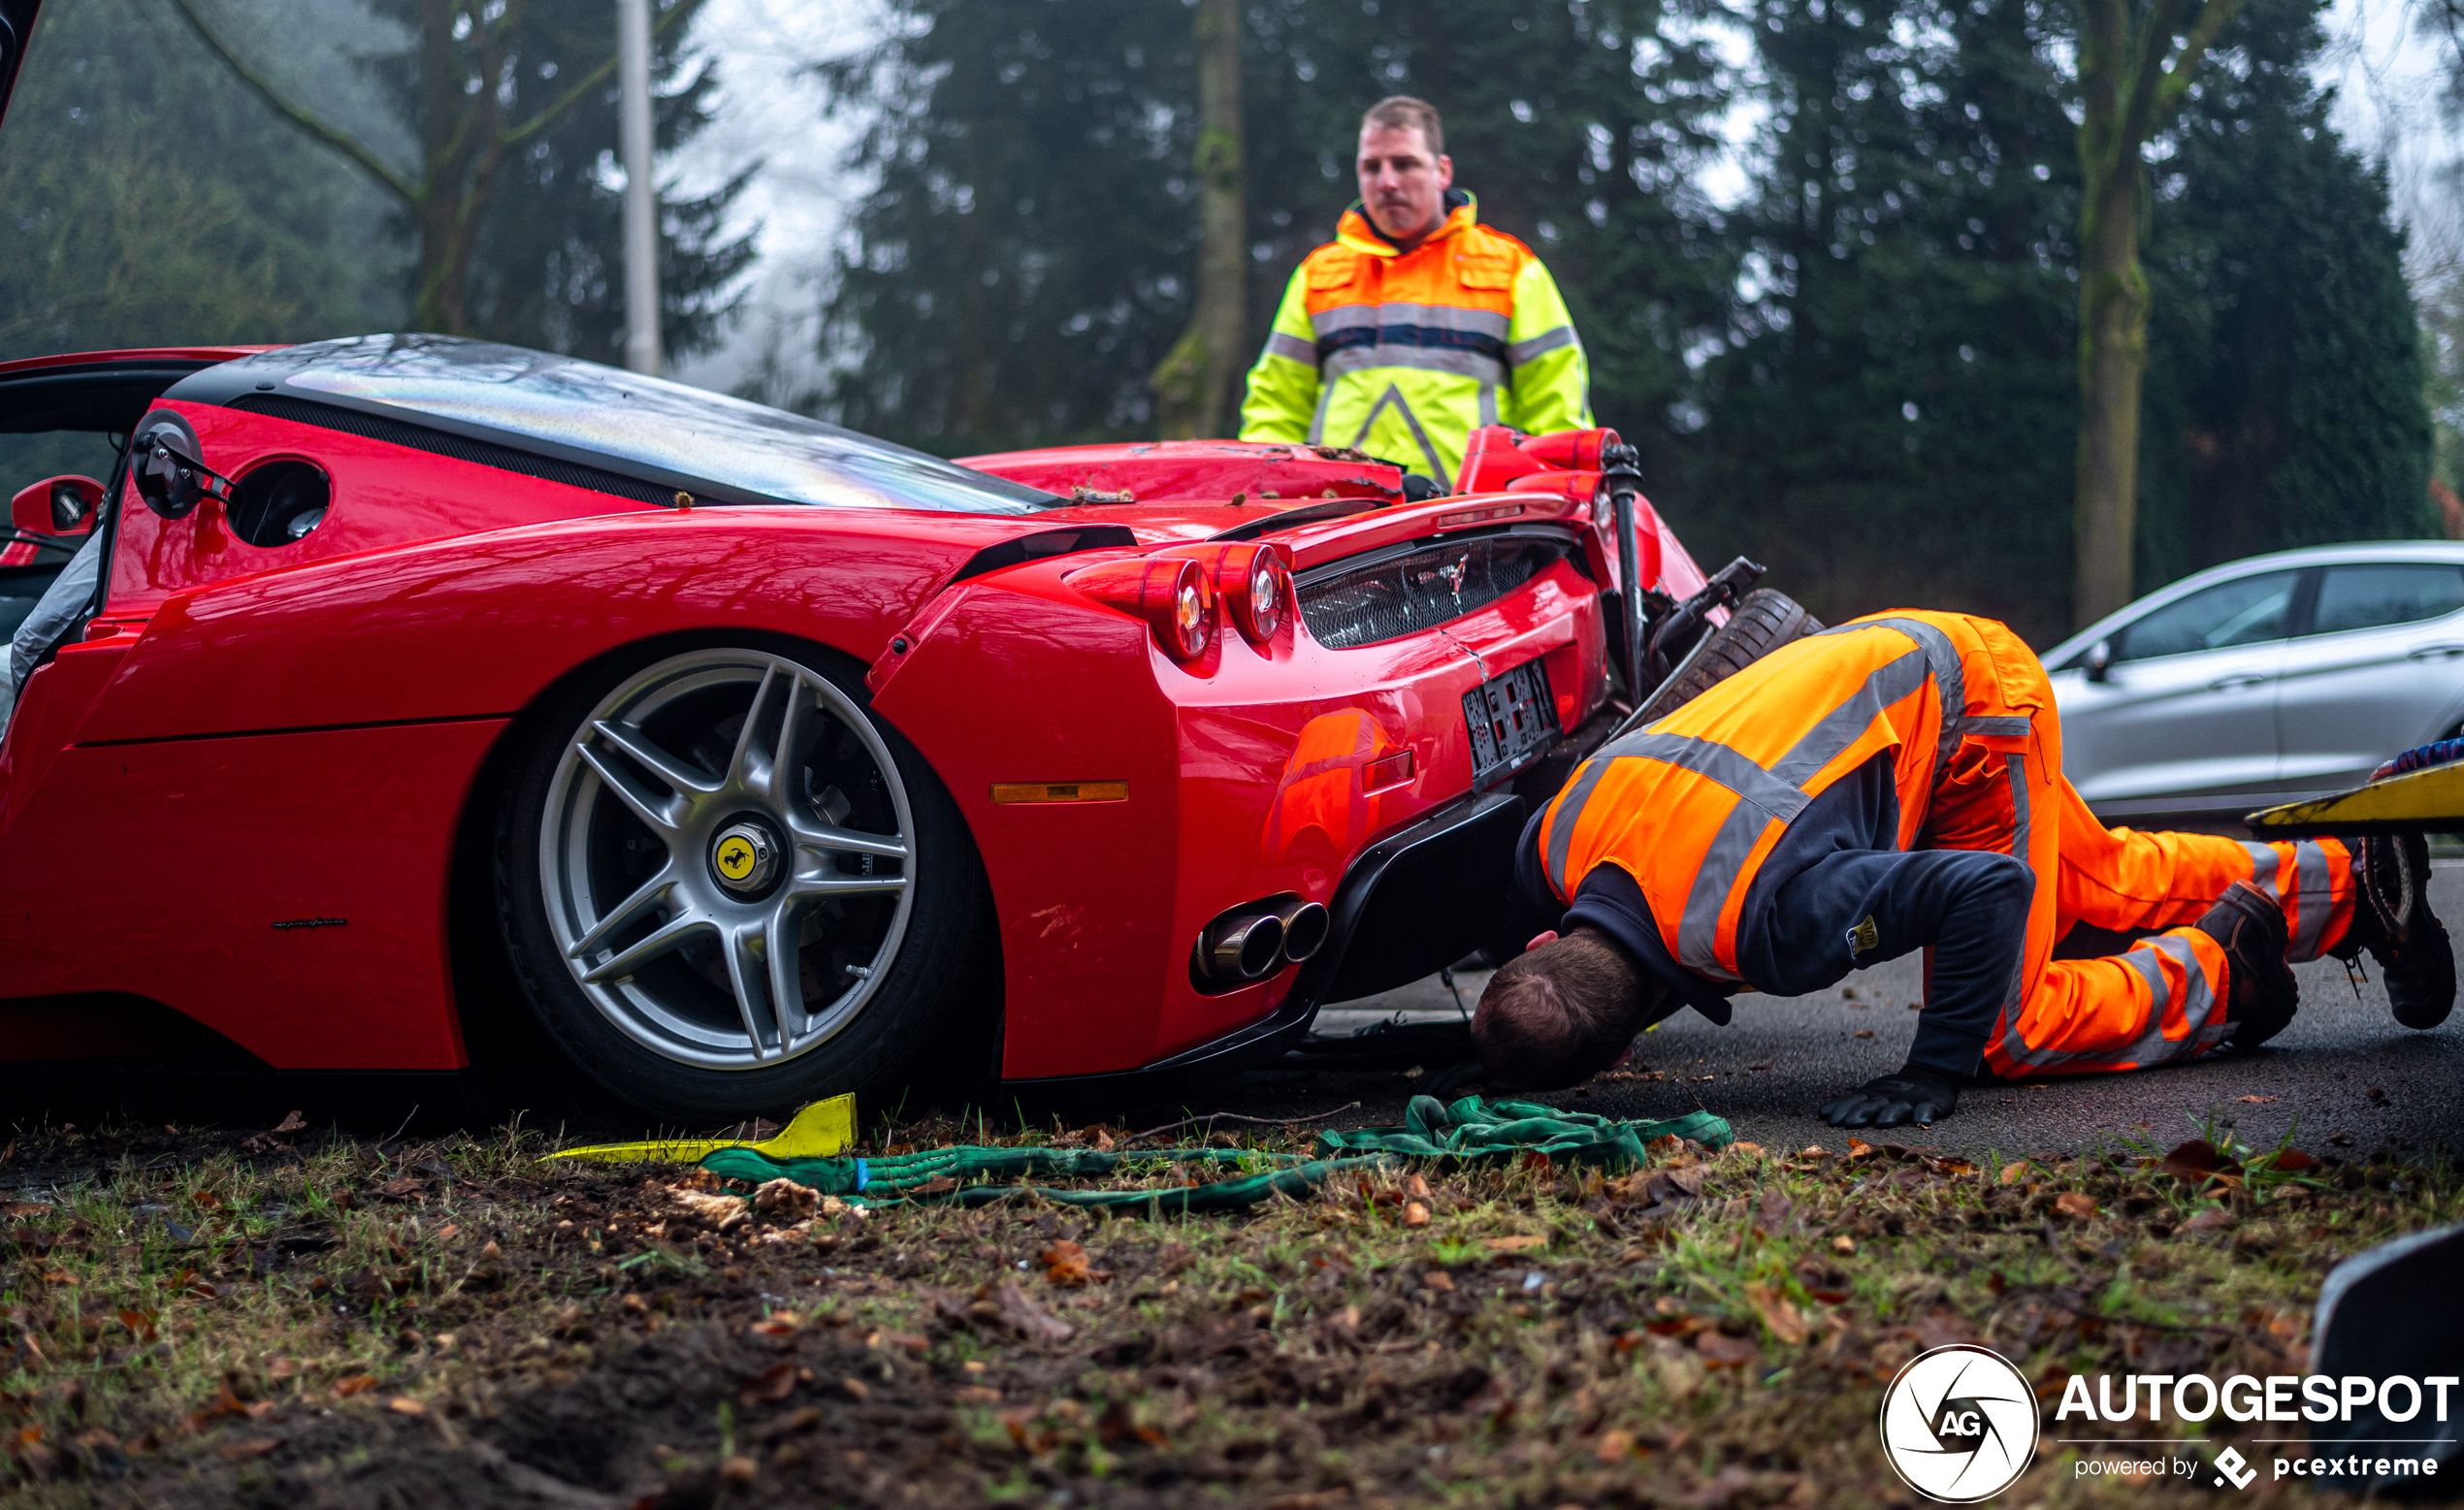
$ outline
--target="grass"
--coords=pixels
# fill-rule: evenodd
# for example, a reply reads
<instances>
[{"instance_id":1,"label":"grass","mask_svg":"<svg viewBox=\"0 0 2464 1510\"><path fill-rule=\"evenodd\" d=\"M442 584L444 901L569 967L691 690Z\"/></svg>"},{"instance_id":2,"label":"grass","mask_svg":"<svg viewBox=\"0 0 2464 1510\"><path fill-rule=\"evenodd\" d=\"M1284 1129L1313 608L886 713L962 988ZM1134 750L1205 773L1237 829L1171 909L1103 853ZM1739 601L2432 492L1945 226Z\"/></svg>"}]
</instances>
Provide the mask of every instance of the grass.
<instances>
[{"instance_id":1,"label":"grass","mask_svg":"<svg viewBox=\"0 0 2464 1510\"><path fill-rule=\"evenodd\" d=\"M2311 1165L2204 1130L2214 1169L2120 1141L2087 1159L1954 1161L1844 1143L1831 1154L1679 1150L1630 1175L1550 1167L1378 1173L1233 1218L1102 1219L1026 1200L975 1210L928 1205L729 1217L683 1170L539 1164L552 1141L522 1129L432 1141L114 1129L19 1129L0 1199L0 1497L27 1506L417 1503L1221 1504L1320 1510L1345 1505L1915 1504L1882 1460L1872 1419L1884 1381L1926 1346L1983 1340L2037 1381L2048 1418L2069 1372L2301 1372L2318 1278L2343 1255L2464 1214L2464 1182L2447 1166ZM2056 1447L2006 1496L2015 1502L2208 1496L2205 1485L2078 1482ZM933 1121L894 1134L915 1146L984 1137L983 1123ZM2238 1427L2148 1429L2224 1443ZM1248 1140L1262 1150L1304 1146L1288 1132Z\"/></svg>"}]
</instances>

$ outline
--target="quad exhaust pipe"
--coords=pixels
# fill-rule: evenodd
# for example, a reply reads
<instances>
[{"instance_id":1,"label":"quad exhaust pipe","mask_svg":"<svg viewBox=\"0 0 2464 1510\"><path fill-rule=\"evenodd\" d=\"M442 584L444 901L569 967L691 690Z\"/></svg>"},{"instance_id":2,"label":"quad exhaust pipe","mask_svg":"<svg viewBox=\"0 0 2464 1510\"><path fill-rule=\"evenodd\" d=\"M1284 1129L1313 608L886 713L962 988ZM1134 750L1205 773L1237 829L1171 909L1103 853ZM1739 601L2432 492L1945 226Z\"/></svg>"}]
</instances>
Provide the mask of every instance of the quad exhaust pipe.
<instances>
[{"instance_id":1,"label":"quad exhaust pipe","mask_svg":"<svg viewBox=\"0 0 2464 1510\"><path fill-rule=\"evenodd\" d=\"M1324 906L1289 893L1229 909L1206 924L1197 941L1195 960L1200 975L1221 983L1237 983L1261 980L1284 965L1307 959L1325 943L1331 928L1331 916Z\"/></svg>"}]
</instances>

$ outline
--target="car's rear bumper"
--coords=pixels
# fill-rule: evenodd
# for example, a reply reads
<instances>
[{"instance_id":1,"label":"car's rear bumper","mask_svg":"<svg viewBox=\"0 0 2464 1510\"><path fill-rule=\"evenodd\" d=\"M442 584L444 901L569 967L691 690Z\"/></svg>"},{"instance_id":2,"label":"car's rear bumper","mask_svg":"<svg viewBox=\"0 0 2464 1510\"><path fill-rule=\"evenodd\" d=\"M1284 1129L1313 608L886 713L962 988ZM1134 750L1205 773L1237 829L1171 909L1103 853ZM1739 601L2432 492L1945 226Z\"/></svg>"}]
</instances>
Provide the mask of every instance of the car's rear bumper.
<instances>
[{"instance_id":1,"label":"car's rear bumper","mask_svg":"<svg viewBox=\"0 0 2464 1510\"><path fill-rule=\"evenodd\" d=\"M1350 865L1332 901L1333 926L1327 944L1301 968L1292 989L1270 1015L1218 1038L1132 1070L1083 1076L1038 1077L1007 1081L1012 1088L1096 1095L1160 1092L1176 1082L1196 1082L1274 1061L1305 1038L1322 1003L1375 994L1435 972L1468 951L1465 939L1482 939L1506 907L1514 843L1523 825L1527 804L1510 789L1467 795L1374 842Z\"/></svg>"}]
</instances>

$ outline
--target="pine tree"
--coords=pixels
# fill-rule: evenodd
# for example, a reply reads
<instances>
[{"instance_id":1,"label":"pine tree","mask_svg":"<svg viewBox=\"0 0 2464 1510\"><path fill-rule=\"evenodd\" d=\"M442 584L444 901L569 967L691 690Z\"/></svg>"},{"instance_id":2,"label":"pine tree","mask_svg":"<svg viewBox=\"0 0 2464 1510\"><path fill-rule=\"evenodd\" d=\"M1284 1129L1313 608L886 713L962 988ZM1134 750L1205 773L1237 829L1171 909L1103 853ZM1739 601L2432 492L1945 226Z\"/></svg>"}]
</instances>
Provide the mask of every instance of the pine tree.
<instances>
[{"instance_id":1,"label":"pine tree","mask_svg":"<svg viewBox=\"0 0 2464 1510\"><path fill-rule=\"evenodd\" d=\"M384 206L345 167L268 115L259 104L200 64L193 41L151 0L49 0L42 11L0 141L0 361L64 351L138 345L288 341L393 324L402 308L392 284L398 263L376 236ZM350 48L382 40L364 15L305 1L266 5L243 35L250 45L273 46L284 30L320 17L324 39ZM354 82L344 59L293 47L306 87L348 90Z\"/></svg>"},{"instance_id":2,"label":"pine tree","mask_svg":"<svg viewBox=\"0 0 2464 1510\"><path fill-rule=\"evenodd\" d=\"M2078 173L2059 59L2069 16L2035 0L1764 0L1756 31L1772 90L1767 175L1736 222L1767 291L1746 306L1734 347L1708 364L1702 456L1663 505L1702 556L1746 550L1775 567L1771 581L1832 619L1906 602L2006 618L2041 645L2071 627L2073 458L2078 431L2076 257ZM2415 321L2381 178L2336 141L2306 67L2319 46L2314 0L2256 0L2227 32L2166 145L2148 265L2155 302L2141 445L2138 581L2144 590L2221 560L2315 540L2424 532L2426 434Z\"/></svg>"},{"instance_id":3,"label":"pine tree","mask_svg":"<svg viewBox=\"0 0 2464 1510\"><path fill-rule=\"evenodd\" d=\"M1150 375L1189 318L1196 260L1195 79L1188 9L1146 0L1051 0L1035 5L897 0L892 41L832 73L845 103L877 112L854 166L875 176L837 274L825 343L845 358L833 383L811 401L851 425L946 452L1155 433ZM1722 318L1730 263L1690 176L1725 97L1704 46L1677 38L1660 0L1547 0L1503 8L1488 0L1270 0L1245 7L1244 190L1252 262L1243 369L1260 348L1286 277L1355 196L1351 159L1360 112L1387 93L1418 93L1440 106L1459 183L1478 195L1483 219L1529 241L1559 277L1593 357L1596 411L1652 440L1686 386L1683 351Z\"/></svg>"},{"instance_id":4,"label":"pine tree","mask_svg":"<svg viewBox=\"0 0 2464 1510\"><path fill-rule=\"evenodd\" d=\"M1897 602L1980 611L2043 634L2066 614L2067 565L2071 438L2076 425L2072 264L2076 169L2061 80L2047 58L2048 18L2034 0L1763 0L1754 13L1771 106L1762 180L1734 224L1750 252L1754 289L1732 346L1706 366L1704 454L1664 507L1704 557L1743 550L1774 568L1771 582L1832 619Z\"/></svg>"},{"instance_id":5,"label":"pine tree","mask_svg":"<svg viewBox=\"0 0 2464 1510\"><path fill-rule=\"evenodd\" d=\"M2147 257L2156 298L2144 472L2162 479L2145 490L2137 547L2139 579L2150 586L2215 563L2268 550L2343 540L2444 534L2427 488L2430 438L2416 314L2403 272L2404 234L2391 223L2384 171L2343 145L2328 123L2331 96L2315 86L2309 65L2324 43L2314 0L2253 0L2198 90L2156 182L2157 234Z\"/></svg>"}]
</instances>

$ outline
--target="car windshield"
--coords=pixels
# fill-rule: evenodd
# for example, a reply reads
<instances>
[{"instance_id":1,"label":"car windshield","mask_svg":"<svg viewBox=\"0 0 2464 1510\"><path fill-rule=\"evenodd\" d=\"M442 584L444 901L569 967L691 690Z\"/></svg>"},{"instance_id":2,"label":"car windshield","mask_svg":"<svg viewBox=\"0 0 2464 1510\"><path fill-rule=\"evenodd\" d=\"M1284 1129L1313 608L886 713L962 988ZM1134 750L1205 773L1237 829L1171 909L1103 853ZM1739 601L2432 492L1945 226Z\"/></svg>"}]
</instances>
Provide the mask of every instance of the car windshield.
<instances>
[{"instance_id":1,"label":"car windshield","mask_svg":"<svg viewBox=\"0 0 2464 1510\"><path fill-rule=\"evenodd\" d=\"M1023 514L1068 502L1053 495L809 418L731 397L585 361L501 344L431 336L374 336L282 348L213 369L213 386L238 396L260 389L437 423L461 434L488 434L623 470L629 463L666 482L714 484L717 490L772 501L830 507L901 508L982 514Z\"/></svg>"}]
</instances>

